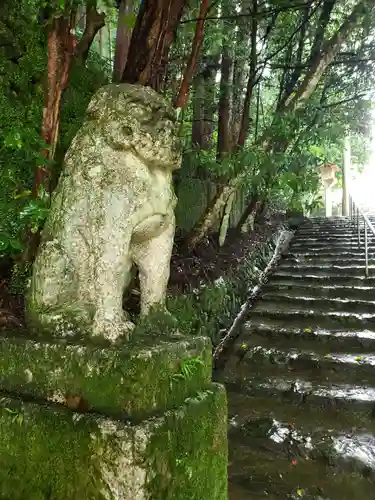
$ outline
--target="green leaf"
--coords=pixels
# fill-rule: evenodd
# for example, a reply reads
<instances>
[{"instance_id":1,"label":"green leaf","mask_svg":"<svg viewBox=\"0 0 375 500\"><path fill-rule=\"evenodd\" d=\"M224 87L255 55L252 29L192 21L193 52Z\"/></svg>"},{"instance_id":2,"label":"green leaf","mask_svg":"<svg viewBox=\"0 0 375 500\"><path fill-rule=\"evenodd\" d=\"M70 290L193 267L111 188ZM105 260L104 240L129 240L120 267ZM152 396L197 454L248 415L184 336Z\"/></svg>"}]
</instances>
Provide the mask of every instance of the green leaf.
<instances>
[{"instance_id":1,"label":"green leaf","mask_svg":"<svg viewBox=\"0 0 375 500\"><path fill-rule=\"evenodd\" d=\"M133 29L136 23L137 15L138 14L132 13L128 14L126 14L123 19L125 24L129 29Z\"/></svg>"}]
</instances>

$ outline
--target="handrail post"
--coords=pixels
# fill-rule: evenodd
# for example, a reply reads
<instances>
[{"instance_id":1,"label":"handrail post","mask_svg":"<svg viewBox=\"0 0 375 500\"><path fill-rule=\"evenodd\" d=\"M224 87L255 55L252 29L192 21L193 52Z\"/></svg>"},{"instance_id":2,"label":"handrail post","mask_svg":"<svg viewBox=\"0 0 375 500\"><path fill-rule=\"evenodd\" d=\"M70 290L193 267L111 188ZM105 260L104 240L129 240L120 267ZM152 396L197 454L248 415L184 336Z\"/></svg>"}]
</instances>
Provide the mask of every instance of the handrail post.
<instances>
[{"instance_id":1,"label":"handrail post","mask_svg":"<svg viewBox=\"0 0 375 500\"><path fill-rule=\"evenodd\" d=\"M368 234L367 225L366 223L364 224L365 228L365 264L366 268L365 273L366 273L366 277L367 279L369 275L368 260Z\"/></svg>"},{"instance_id":2,"label":"handrail post","mask_svg":"<svg viewBox=\"0 0 375 500\"><path fill-rule=\"evenodd\" d=\"M358 242L359 247L361 243L360 224L360 217L359 208L357 208L357 226Z\"/></svg>"}]
</instances>

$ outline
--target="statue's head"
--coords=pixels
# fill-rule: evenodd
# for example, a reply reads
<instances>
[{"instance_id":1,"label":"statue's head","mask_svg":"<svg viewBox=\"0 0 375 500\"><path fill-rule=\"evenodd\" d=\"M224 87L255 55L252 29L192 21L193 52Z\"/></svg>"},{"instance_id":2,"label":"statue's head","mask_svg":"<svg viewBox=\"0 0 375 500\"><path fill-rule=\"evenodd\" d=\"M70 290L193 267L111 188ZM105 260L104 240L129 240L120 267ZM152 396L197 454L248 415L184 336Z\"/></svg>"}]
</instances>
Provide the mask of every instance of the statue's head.
<instances>
[{"instance_id":1,"label":"statue's head","mask_svg":"<svg viewBox=\"0 0 375 500\"><path fill-rule=\"evenodd\" d=\"M151 88L138 85L124 84L110 84L98 90L91 100L87 110L86 123L97 129L98 133L103 135L103 139L114 149L122 151L131 151L148 165L162 167L173 170L180 167L181 157L181 149L177 131L176 114L172 107L168 105L163 97Z\"/></svg>"}]
</instances>

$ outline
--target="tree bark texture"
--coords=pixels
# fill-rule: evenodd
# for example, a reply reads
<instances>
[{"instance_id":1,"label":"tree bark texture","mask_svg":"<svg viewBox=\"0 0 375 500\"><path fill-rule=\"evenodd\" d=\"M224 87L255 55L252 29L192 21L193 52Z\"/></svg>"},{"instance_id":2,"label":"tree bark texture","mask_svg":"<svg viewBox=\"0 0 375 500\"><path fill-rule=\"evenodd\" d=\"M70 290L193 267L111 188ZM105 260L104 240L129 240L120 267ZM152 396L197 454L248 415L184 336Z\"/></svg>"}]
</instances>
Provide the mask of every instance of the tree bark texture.
<instances>
[{"instance_id":1,"label":"tree bark texture","mask_svg":"<svg viewBox=\"0 0 375 500\"><path fill-rule=\"evenodd\" d=\"M227 153L231 152L231 143L230 126L231 120L232 86L231 84L233 80L233 49L231 39L231 33L233 33L233 23L229 23L228 21L224 21L223 37L222 42L221 77L220 82L220 92L218 116L218 134L217 155L219 160ZM231 14L224 9L224 15L229 15Z\"/></svg>"},{"instance_id":2,"label":"tree bark texture","mask_svg":"<svg viewBox=\"0 0 375 500\"><path fill-rule=\"evenodd\" d=\"M68 18L63 17L55 18L51 20L48 32L48 53L47 80L45 90L45 106L44 104L41 132L41 136L47 146L42 152L47 161L46 165L37 167L34 180L33 193L36 198L41 187L46 191L50 193L50 169L48 163L53 158L58 138L60 111L60 105L62 94L68 83L69 72L75 48L75 37L73 31L75 20L75 13Z\"/></svg>"},{"instance_id":3,"label":"tree bark texture","mask_svg":"<svg viewBox=\"0 0 375 500\"><path fill-rule=\"evenodd\" d=\"M250 71L247 84L240 130L238 140L238 146L242 147L245 145L250 123L250 107L253 94L253 90L256 83L257 55L257 38L258 24L256 15L258 7L258 0L253 0L253 4L252 6L254 14L251 23L251 50Z\"/></svg>"},{"instance_id":4,"label":"tree bark texture","mask_svg":"<svg viewBox=\"0 0 375 500\"><path fill-rule=\"evenodd\" d=\"M132 35L126 65L122 77L123 82L143 85L152 87L155 91L160 91L165 74L169 49L174 39L187 0L144 0L140 8Z\"/></svg>"},{"instance_id":5,"label":"tree bark texture","mask_svg":"<svg viewBox=\"0 0 375 500\"><path fill-rule=\"evenodd\" d=\"M114 58L113 79L114 82L120 82L126 65L132 32L132 29L127 21L128 17L133 11L133 0L121 0L119 8L118 21L117 25L116 40L115 54Z\"/></svg>"},{"instance_id":6,"label":"tree bark texture","mask_svg":"<svg viewBox=\"0 0 375 500\"><path fill-rule=\"evenodd\" d=\"M180 88L174 103L175 108L182 108L186 106L188 100L190 84L194 74L200 49L202 45L204 37L204 29L205 21L209 8L209 0L202 0L195 31L191 52L189 58L183 77Z\"/></svg>"}]
</instances>

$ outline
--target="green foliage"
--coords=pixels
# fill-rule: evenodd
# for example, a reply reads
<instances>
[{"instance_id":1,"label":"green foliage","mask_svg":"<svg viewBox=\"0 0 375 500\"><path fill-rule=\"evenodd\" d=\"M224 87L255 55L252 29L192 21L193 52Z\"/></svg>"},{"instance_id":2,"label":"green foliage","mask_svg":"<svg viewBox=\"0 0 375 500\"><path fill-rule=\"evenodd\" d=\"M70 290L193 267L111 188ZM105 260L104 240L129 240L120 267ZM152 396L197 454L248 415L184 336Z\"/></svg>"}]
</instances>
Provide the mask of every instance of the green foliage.
<instances>
[{"instance_id":1,"label":"green foliage","mask_svg":"<svg viewBox=\"0 0 375 500\"><path fill-rule=\"evenodd\" d=\"M203 360L200 356L193 356L191 357L185 358L180 361L179 372L173 375L172 378L173 381L185 380L195 377L193 376L197 373L201 366L205 366Z\"/></svg>"},{"instance_id":2,"label":"green foliage","mask_svg":"<svg viewBox=\"0 0 375 500\"><path fill-rule=\"evenodd\" d=\"M33 199L31 193L35 169L41 166L51 167L55 178L58 176L63 155L80 125L90 97L99 86L107 81L106 67L96 54L90 55L86 69L73 68L68 89L63 97L59 143L55 163L49 166L41 152L45 146L40 136L40 130L43 110L44 88L47 60L45 27L39 24L37 16L39 5L24 1L6 10L6 18L0 21L0 38L5 40L7 50L0 50L0 235L0 258L6 255L14 255L24 250L24 236L29 232L36 232L43 224L48 213L49 198L42 192L38 199Z\"/></svg>"}]
</instances>

